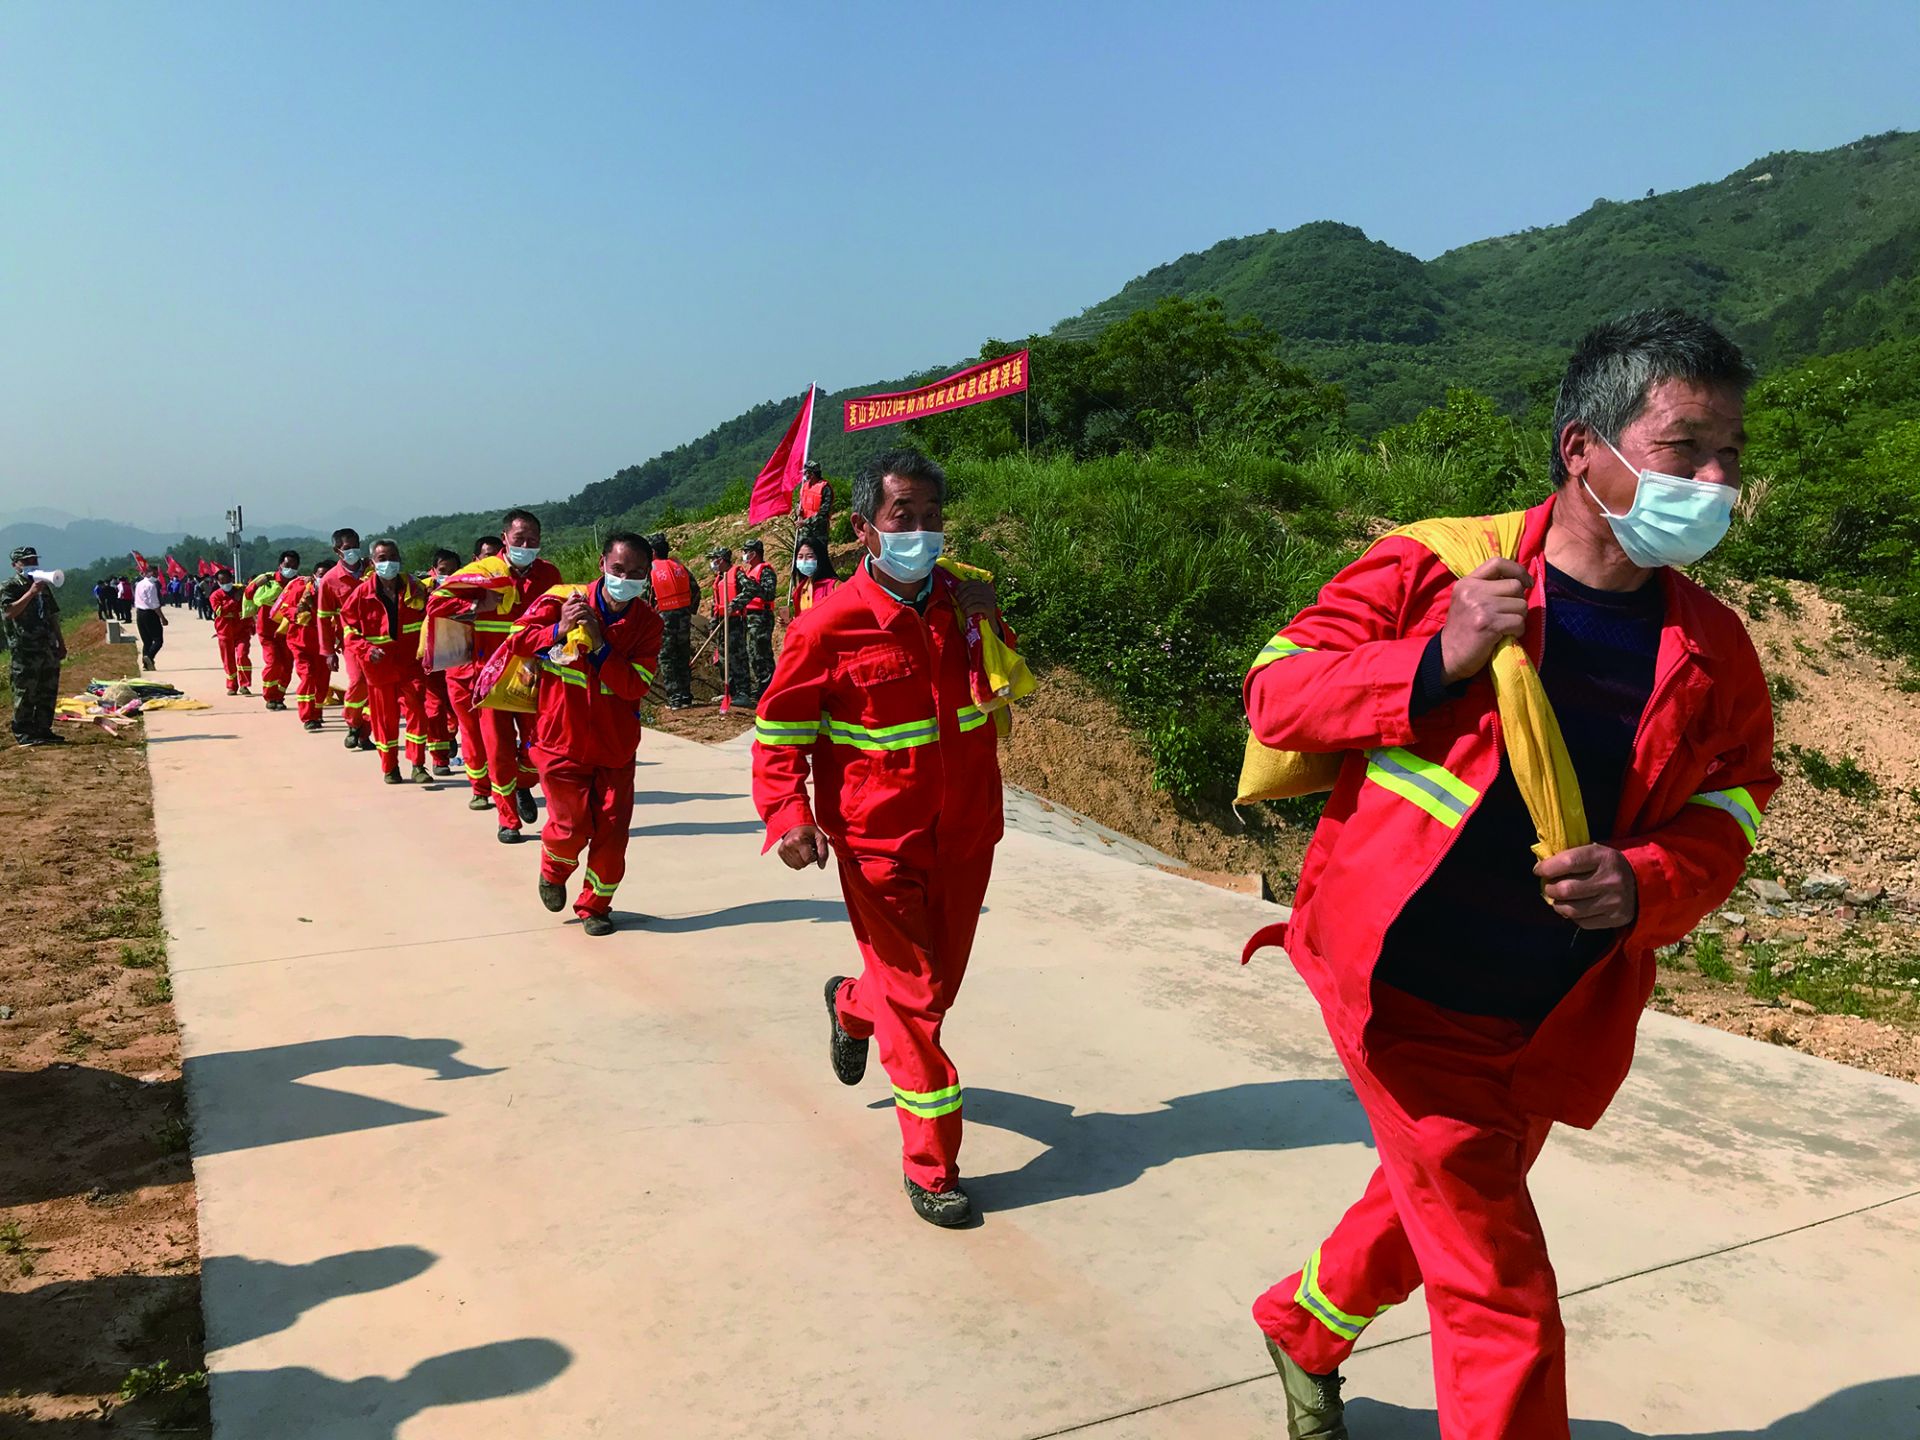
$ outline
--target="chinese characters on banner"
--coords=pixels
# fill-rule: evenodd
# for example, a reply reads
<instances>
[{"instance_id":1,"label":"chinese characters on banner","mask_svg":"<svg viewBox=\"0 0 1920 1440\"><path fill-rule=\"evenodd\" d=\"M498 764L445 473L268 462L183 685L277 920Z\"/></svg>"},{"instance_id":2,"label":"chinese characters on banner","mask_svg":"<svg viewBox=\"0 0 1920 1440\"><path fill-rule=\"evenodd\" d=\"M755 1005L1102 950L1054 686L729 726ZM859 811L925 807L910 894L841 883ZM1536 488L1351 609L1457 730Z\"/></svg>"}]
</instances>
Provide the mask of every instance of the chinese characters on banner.
<instances>
[{"instance_id":1,"label":"chinese characters on banner","mask_svg":"<svg viewBox=\"0 0 1920 1440\"><path fill-rule=\"evenodd\" d=\"M867 396L845 401L844 431L850 432L897 423L1025 391L1029 384L1029 352L1024 350L966 368L935 383L912 390Z\"/></svg>"}]
</instances>

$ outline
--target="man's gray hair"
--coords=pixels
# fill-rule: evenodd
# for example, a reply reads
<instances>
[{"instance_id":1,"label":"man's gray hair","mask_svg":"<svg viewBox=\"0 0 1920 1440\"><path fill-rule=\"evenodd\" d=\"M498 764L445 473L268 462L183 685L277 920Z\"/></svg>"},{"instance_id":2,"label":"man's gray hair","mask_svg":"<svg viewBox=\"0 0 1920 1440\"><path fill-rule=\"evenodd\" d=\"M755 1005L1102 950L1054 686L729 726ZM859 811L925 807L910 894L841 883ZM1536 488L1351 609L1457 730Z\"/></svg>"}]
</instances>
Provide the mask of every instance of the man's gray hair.
<instances>
[{"instance_id":1,"label":"man's gray hair","mask_svg":"<svg viewBox=\"0 0 1920 1440\"><path fill-rule=\"evenodd\" d=\"M373 541L368 547L368 554L371 555L372 551L382 546L392 546L398 556L403 553L397 540L391 537L383 537Z\"/></svg>"},{"instance_id":2,"label":"man's gray hair","mask_svg":"<svg viewBox=\"0 0 1920 1440\"><path fill-rule=\"evenodd\" d=\"M1583 423L1616 445L1623 430L1643 412L1650 389L1661 381L1676 379L1746 391L1756 372L1736 344L1705 320L1672 307L1640 310L1599 325L1583 337L1570 360L1558 393L1553 419L1552 480L1557 487L1569 479L1560 444L1569 424Z\"/></svg>"},{"instance_id":3,"label":"man's gray hair","mask_svg":"<svg viewBox=\"0 0 1920 1440\"><path fill-rule=\"evenodd\" d=\"M916 449L905 447L878 453L862 465L853 483L849 503L852 512L871 522L881 501L884 478L890 474L905 479L925 481L934 484L939 502L944 504L947 492L946 476L943 468Z\"/></svg>"}]
</instances>

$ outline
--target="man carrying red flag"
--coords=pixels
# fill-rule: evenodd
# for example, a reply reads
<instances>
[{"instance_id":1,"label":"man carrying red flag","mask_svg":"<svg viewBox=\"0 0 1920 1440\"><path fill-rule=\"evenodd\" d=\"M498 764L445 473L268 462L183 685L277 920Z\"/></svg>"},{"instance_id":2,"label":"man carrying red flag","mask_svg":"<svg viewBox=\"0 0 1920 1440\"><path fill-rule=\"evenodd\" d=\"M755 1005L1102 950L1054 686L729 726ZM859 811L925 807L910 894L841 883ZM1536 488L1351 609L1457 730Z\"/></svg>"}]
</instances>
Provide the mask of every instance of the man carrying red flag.
<instances>
[{"instance_id":1,"label":"man carrying red flag","mask_svg":"<svg viewBox=\"0 0 1920 1440\"><path fill-rule=\"evenodd\" d=\"M217 642L222 662L228 695L251 695L252 667L250 648L250 625L242 612L244 601L243 593L226 571L220 569L215 576L217 583L209 598Z\"/></svg>"},{"instance_id":2,"label":"man carrying red flag","mask_svg":"<svg viewBox=\"0 0 1920 1440\"><path fill-rule=\"evenodd\" d=\"M541 531L539 519L525 509L513 509L504 517L501 538L507 563L504 575L487 577L487 584L475 588L461 584L459 573L441 586L429 600L429 614L470 620L474 631L474 661L449 673L450 696L461 686L464 700L472 706L484 745L500 843L519 843L523 823L531 823L538 815L531 788L540 778L526 751L534 730L534 716L480 705L471 684L494 653L507 639L530 604L562 581L556 566L539 558ZM470 589L483 589L476 601Z\"/></svg>"},{"instance_id":3,"label":"man carrying red flag","mask_svg":"<svg viewBox=\"0 0 1920 1440\"><path fill-rule=\"evenodd\" d=\"M868 1037L876 1037L894 1095L904 1150L905 1187L916 1214L941 1227L967 1224L973 1208L958 1179L963 1089L940 1037L965 971L1003 822L996 726L973 701L965 618L999 625L997 597L986 581L962 581L935 566L943 541L944 472L916 450L882 453L862 468L851 497L852 528L868 553L850 580L794 621L756 720L752 795L767 827L766 843L792 869L825 864L832 849L864 972L827 981L832 1069L842 1084L856 1085L865 1073Z\"/></svg>"},{"instance_id":4,"label":"man carrying red flag","mask_svg":"<svg viewBox=\"0 0 1920 1440\"><path fill-rule=\"evenodd\" d=\"M332 547L338 563L321 581L319 595L320 633L324 656L330 671L344 670L342 719L346 727L345 749L365 749L370 743L371 727L368 715L368 684L353 650L344 645L343 607L347 597L359 587L366 570L366 554L357 530L345 526L332 533Z\"/></svg>"},{"instance_id":5,"label":"man carrying red flag","mask_svg":"<svg viewBox=\"0 0 1920 1440\"><path fill-rule=\"evenodd\" d=\"M365 680L370 733L368 743L379 753L384 784L400 784L399 761L403 737L413 783L431 784L427 764L424 681L417 650L428 598L427 589L402 570L400 548L392 539L382 539L372 546L373 572L345 594L339 618L348 656Z\"/></svg>"},{"instance_id":6,"label":"man carrying red flag","mask_svg":"<svg viewBox=\"0 0 1920 1440\"><path fill-rule=\"evenodd\" d=\"M565 906L567 883L585 851L585 883L573 904L587 934L600 937L612 932L611 899L624 873L634 795L634 761L641 734L639 707L654 683L663 630L659 615L641 598L653 560L648 541L636 534L618 531L604 542L601 578L567 596L544 595L530 603L505 649L514 656L539 658L541 674L536 732L531 749L548 802L538 892L544 907L556 913Z\"/></svg>"}]
</instances>

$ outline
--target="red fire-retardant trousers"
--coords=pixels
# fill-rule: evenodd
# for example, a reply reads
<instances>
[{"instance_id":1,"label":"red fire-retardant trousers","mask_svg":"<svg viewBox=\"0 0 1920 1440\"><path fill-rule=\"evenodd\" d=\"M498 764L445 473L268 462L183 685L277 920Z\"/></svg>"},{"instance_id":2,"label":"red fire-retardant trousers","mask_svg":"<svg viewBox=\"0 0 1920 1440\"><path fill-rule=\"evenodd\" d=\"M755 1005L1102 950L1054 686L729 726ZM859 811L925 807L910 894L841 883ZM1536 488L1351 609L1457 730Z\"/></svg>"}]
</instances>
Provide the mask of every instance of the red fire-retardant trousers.
<instances>
[{"instance_id":1,"label":"red fire-retardant trousers","mask_svg":"<svg viewBox=\"0 0 1920 1440\"><path fill-rule=\"evenodd\" d=\"M624 874L628 832L633 807L635 775L632 762L614 768L599 768L551 758L542 750L538 774L547 798L547 818L542 833L541 879L564 886L586 851L585 882L573 906L579 916L610 913L612 896Z\"/></svg>"},{"instance_id":2,"label":"red fire-retardant trousers","mask_svg":"<svg viewBox=\"0 0 1920 1440\"><path fill-rule=\"evenodd\" d=\"M962 1136L962 1091L956 1069L941 1045L941 1026L964 977L994 859L991 846L966 859L942 859L926 873L883 857L838 855L839 875L854 935L864 961L863 973L842 985L836 998L840 1024L851 1036L877 1039L880 1061L892 1084L902 1136L904 1170L909 1179L935 1194L952 1188L958 1177L957 1159Z\"/></svg>"},{"instance_id":3,"label":"red fire-retardant trousers","mask_svg":"<svg viewBox=\"0 0 1920 1440\"><path fill-rule=\"evenodd\" d=\"M402 739L401 722L404 711L406 757L411 765L425 764L424 686L418 671L392 681L367 679L366 686L371 742L378 752L383 773L398 773Z\"/></svg>"},{"instance_id":4,"label":"red fire-retardant trousers","mask_svg":"<svg viewBox=\"0 0 1920 1440\"><path fill-rule=\"evenodd\" d=\"M261 635L262 694L265 704L284 701L286 688L293 671L293 653L285 638L277 635Z\"/></svg>"},{"instance_id":5,"label":"red fire-retardant trousers","mask_svg":"<svg viewBox=\"0 0 1920 1440\"><path fill-rule=\"evenodd\" d=\"M486 737L472 692L473 673L469 668L445 671L449 705L458 730L465 773L475 796L489 795L489 770Z\"/></svg>"},{"instance_id":6,"label":"red fire-retardant trousers","mask_svg":"<svg viewBox=\"0 0 1920 1440\"><path fill-rule=\"evenodd\" d=\"M317 651L294 651L295 679L295 700L299 718L302 722L317 721L323 719L323 707L330 694L332 672L323 655Z\"/></svg>"},{"instance_id":7,"label":"red fire-retardant trousers","mask_svg":"<svg viewBox=\"0 0 1920 1440\"><path fill-rule=\"evenodd\" d=\"M251 688L253 671L250 648L251 634L243 631L237 635L225 636L215 634L225 676L226 693L233 696L239 688Z\"/></svg>"},{"instance_id":8,"label":"red fire-retardant trousers","mask_svg":"<svg viewBox=\"0 0 1920 1440\"><path fill-rule=\"evenodd\" d=\"M342 712L345 727L365 739L371 732L369 713L369 679L352 653L348 651L340 655L340 666L344 681L344 694Z\"/></svg>"},{"instance_id":9,"label":"red fire-retardant trousers","mask_svg":"<svg viewBox=\"0 0 1920 1440\"><path fill-rule=\"evenodd\" d=\"M1517 1110L1509 1097L1513 1068L1528 1032L1517 1022L1448 1012L1388 987L1376 986L1368 1065L1336 1038L1347 1072L1374 1131L1379 1165L1366 1190L1301 1270L1267 1292L1252 1307L1258 1326L1307 1371L1326 1374L1347 1358L1368 1322L1424 1284L1430 1318L1440 1434L1447 1440L1564 1440L1569 1432L1564 1335L1554 1274L1526 1178L1552 1122Z\"/></svg>"},{"instance_id":10,"label":"red fire-retardant trousers","mask_svg":"<svg viewBox=\"0 0 1920 1440\"><path fill-rule=\"evenodd\" d=\"M443 767L449 762L455 723L444 672L427 672L423 678L424 713L428 749L433 765Z\"/></svg>"},{"instance_id":11,"label":"red fire-retardant trousers","mask_svg":"<svg viewBox=\"0 0 1920 1440\"><path fill-rule=\"evenodd\" d=\"M521 828L516 792L521 788L531 788L539 779L539 772L527 752L536 728L537 715L479 706L476 711L484 735L491 790L501 826L513 830Z\"/></svg>"}]
</instances>

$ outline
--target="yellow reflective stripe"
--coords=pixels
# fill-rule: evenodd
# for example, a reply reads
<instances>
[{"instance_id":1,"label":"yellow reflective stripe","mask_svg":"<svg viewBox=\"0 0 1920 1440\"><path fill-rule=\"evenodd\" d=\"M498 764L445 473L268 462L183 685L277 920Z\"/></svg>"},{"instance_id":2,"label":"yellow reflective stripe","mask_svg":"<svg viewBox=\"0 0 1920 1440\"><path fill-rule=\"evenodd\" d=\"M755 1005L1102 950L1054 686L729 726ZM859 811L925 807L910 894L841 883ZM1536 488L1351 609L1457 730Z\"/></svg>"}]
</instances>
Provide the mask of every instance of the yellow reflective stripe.
<instances>
[{"instance_id":1,"label":"yellow reflective stripe","mask_svg":"<svg viewBox=\"0 0 1920 1440\"><path fill-rule=\"evenodd\" d=\"M428 737L424 735L411 732L404 732L404 740L423 745L427 743Z\"/></svg>"},{"instance_id":2,"label":"yellow reflective stripe","mask_svg":"<svg viewBox=\"0 0 1920 1440\"><path fill-rule=\"evenodd\" d=\"M558 677L568 684L585 688L588 683L587 676L580 671L570 667L558 665L550 661L542 660L541 669Z\"/></svg>"},{"instance_id":3,"label":"yellow reflective stripe","mask_svg":"<svg viewBox=\"0 0 1920 1440\"><path fill-rule=\"evenodd\" d=\"M823 714L821 722L821 732L834 743L872 751L893 751L921 746L938 740L938 722L936 717L891 726L871 728Z\"/></svg>"},{"instance_id":4,"label":"yellow reflective stripe","mask_svg":"<svg viewBox=\"0 0 1920 1440\"><path fill-rule=\"evenodd\" d=\"M1303 1272L1294 1300L1338 1337L1349 1341L1357 1339L1367 1325L1390 1307L1382 1305L1372 1318L1356 1316L1335 1305L1319 1284L1320 1250L1316 1249Z\"/></svg>"},{"instance_id":5,"label":"yellow reflective stripe","mask_svg":"<svg viewBox=\"0 0 1920 1440\"><path fill-rule=\"evenodd\" d=\"M1260 651L1250 667L1251 672L1277 660L1305 653L1312 653L1313 648L1300 645L1285 638L1283 634L1276 634L1270 643Z\"/></svg>"},{"instance_id":6,"label":"yellow reflective stripe","mask_svg":"<svg viewBox=\"0 0 1920 1440\"><path fill-rule=\"evenodd\" d=\"M463 769L470 780L479 780L484 778L489 774L486 766L474 766L463 762Z\"/></svg>"},{"instance_id":7,"label":"yellow reflective stripe","mask_svg":"<svg viewBox=\"0 0 1920 1440\"><path fill-rule=\"evenodd\" d=\"M321 618L337 618L341 612L337 610L328 610L322 609L318 613Z\"/></svg>"},{"instance_id":8,"label":"yellow reflective stripe","mask_svg":"<svg viewBox=\"0 0 1920 1440\"><path fill-rule=\"evenodd\" d=\"M602 881L588 866L584 871L584 876L589 886L597 897L604 898L611 897L617 888L617 883L611 884Z\"/></svg>"},{"instance_id":9,"label":"yellow reflective stripe","mask_svg":"<svg viewBox=\"0 0 1920 1440\"><path fill-rule=\"evenodd\" d=\"M542 852L544 856L555 864L570 869L577 863L577 857L573 858L564 857L557 854L542 844Z\"/></svg>"},{"instance_id":10,"label":"yellow reflective stripe","mask_svg":"<svg viewBox=\"0 0 1920 1440\"><path fill-rule=\"evenodd\" d=\"M655 679L655 673L636 661L629 660L629 664L646 684L651 685Z\"/></svg>"},{"instance_id":11,"label":"yellow reflective stripe","mask_svg":"<svg viewBox=\"0 0 1920 1440\"><path fill-rule=\"evenodd\" d=\"M1700 805L1721 811L1734 819L1744 834L1750 847L1757 843L1757 831L1761 816L1760 808L1749 791L1743 787L1734 787L1724 791L1705 791L1690 797L1687 803Z\"/></svg>"},{"instance_id":12,"label":"yellow reflective stripe","mask_svg":"<svg viewBox=\"0 0 1920 1440\"><path fill-rule=\"evenodd\" d=\"M1479 798L1479 793L1438 764L1424 759L1405 749L1395 747L1369 752L1366 779L1411 802L1449 828L1457 828Z\"/></svg>"},{"instance_id":13,"label":"yellow reflective stripe","mask_svg":"<svg viewBox=\"0 0 1920 1440\"><path fill-rule=\"evenodd\" d=\"M479 633L490 633L509 634L515 627L515 622L508 620L488 620L475 618L471 623L475 631Z\"/></svg>"},{"instance_id":14,"label":"yellow reflective stripe","mask_svg":"<svg viewBox=\"0 0 1920 1440\"><path fill-rule=\"evenodd\" d=\"M957 713L959 730L963 733L969 732L987 723L990 717L989 713L972 704L960 708Z\"/></svg>"},{"instance_id":15,"label":"yellow reflective stripe","mask_svg":"<svg viewBox=\"0 0 1920 1440\"><path fill-rule=\"evenodd\" d=\"M423 628L424 622L403 623L402 630L403 634L419 633Z\"/></svg>"},{"instance_id":16,"label":"yellow reflective stripe","mask_svg":"<svg viewBox=\"0 0 1920 1440\"><path fill-rule=\"evenodd\" d=\"M756 716L755 725L755 738L758 743L770 745L808 745L814 742L821 732L824 719L805 721L785 721Z\"/></svg>"},{"instance_id":17,"label":"yellow reflective stripe","mask_svg":"<svg viewBox=\"0 0 1920 1440\"><path fill-rule=\"evenodd\" d=\"M505 785L493 784L491 787L494 794L501 796L510 796L515 793L516 787L512 784Z\"/></svg>"},{"instance_id":18,"label":"yellow reflective stripe","mask_svg":"<svg viewBox=\"0 0 1920 1440\"><path fill-rule=\"evenodd\" d=\"M893 1086L897 1106L923 1118L937 1118L961 1109L963 1101L963 1091L959 1083L934 1092L916 1092Z\"/></svg>"},{"instance_id":19,"label":"yellow reflective stripe","mask_svg":"<svg viewBox=\"0 0 1920 1440\"><path fill-rule=\"evenodd\" d=\"M348 631L357 638L362 639L364 643L380 645L390 643L391 637L383 636L361 635L356 632Z\"/></svg>"}]
</instances>

